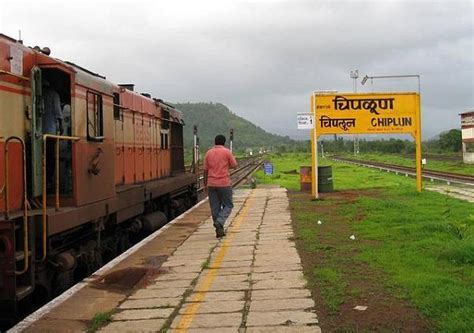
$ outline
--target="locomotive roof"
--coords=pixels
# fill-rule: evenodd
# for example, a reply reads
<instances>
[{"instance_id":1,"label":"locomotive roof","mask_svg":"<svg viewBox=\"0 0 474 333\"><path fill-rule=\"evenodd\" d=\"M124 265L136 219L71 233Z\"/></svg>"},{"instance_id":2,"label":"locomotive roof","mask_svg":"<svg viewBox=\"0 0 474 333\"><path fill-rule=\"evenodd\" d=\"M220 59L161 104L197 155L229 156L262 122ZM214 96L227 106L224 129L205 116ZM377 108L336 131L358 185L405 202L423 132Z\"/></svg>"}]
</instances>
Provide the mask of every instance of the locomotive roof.
<instances>
[{"instance_id":1,"label":"locomotive roof","mask_svg":"<svg viewBox=\"0 0 474 333\"><path fill-rule=\"evenodd\" d=\"M10 72L11 46L15 47L23 52L23 76L28 77L32 66L37 64L58 65L65 70L74 74L76 83L83 86L111 96L115 92L130 96L129 101L126 97L124 106L138 112L158 115L157 107L168 111L170 115L170 120L175 122L184 123L182 119L182 112L160 99L155 99L121 87L117 84L107 80L105 76L101 75L72 62L60 60L44 53L43 50L25 46L22 42L8 36L0 33L0 69ZM35 61L31 59L34 54L36 56Z\"/></svg>"}]
</instances>

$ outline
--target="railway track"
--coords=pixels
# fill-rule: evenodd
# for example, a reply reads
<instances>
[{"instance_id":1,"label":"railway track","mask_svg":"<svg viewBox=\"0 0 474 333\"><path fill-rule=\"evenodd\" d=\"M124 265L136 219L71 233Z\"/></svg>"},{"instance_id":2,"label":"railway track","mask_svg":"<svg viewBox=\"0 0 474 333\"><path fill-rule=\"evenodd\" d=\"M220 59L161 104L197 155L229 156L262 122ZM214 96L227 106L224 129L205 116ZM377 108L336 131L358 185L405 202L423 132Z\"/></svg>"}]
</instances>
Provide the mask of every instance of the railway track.
<instances>
[{"instance_id":1,"label":"railway track","mask_svg":"<svg viewBox=\"0 0 474 333\"><path fill-rule=\"evenodd\" d=\"M233 188L239 185L263 163L263 157L259 156L260 157L254 157L240 158L237 160L239 165L237 169L231 170L230 175ZM200 195L200 199L204 198L206 194L205 189L203 183L203 171L201 165L198 172L198 192Z\"/></svg>"},{"instance_id":2,"label":"railway track","mask_svg":"<svg viewBox=\"0 0 474 333\"><path fill-rule=\"evenodd\" d=\"M334 159L332 160L363 166L375 168L386 171L394 172L412 176L416 176L416 169L413 167L409 167L385 163L352 159L336 156L335 156L330 158ZM456 173L444 172L426 169L422 169L422 177L431 181L439 181L448 183L448 185L452 183L457 184L474 186L474 176L465 175Z\"/></svg>"},{"instance_id":3,"label":"railway track","mask_svg":"<svg viewBox=\"0 0 474 333\"><path fill-rule=\"evenodd\" d=\"M431 159L434 160L447 161L462 162L463 158L462 155L452 155L446 156L448 155L432 154L423 154L423 158ZM413 156L413 154L401 154L397 156L401 156L405 158L409 158L414 159Z\"/></svg>"}]
</instances>

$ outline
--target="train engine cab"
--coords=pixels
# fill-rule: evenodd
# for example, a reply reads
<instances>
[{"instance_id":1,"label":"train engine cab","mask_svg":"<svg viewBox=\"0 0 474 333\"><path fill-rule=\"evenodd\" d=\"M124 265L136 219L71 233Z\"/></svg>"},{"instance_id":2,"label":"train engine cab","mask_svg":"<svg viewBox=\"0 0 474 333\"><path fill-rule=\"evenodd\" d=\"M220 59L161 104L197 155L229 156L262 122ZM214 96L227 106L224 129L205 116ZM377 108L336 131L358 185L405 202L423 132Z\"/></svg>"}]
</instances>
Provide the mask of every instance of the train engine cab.
<instances>
[{"instance_id":1,"label":"train engine cab","mask_svg":"<svg viewBox=\"0 0 474 333\"><path fill-rule=\"evenodd\" d=\"M9 37L0 34L0 329L5 329L30 311L68 288L76 282L92 273L103 264L193 205L197 201L196 174L185 172L183 150L183 114L171 105L148 95L135 92L132 85L116 85L102 76L72 63L49 57L49 49L31 48Z\"/></svg>"}]
</instances>

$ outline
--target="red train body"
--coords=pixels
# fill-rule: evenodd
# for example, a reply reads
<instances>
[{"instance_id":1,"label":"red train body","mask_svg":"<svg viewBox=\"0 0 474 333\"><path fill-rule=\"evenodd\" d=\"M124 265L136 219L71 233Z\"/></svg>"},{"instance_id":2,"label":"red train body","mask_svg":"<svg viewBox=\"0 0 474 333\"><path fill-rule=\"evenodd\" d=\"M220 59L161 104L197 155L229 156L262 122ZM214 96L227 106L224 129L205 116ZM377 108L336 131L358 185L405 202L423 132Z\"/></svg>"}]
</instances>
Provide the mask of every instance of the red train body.
<instances>
[{"instance_id":1,"label":"red train body","mask_svg":"<svg viewBox=\"0 0 474 333\"><path fill-rule=\"evenodd\" d=\"M117 85L98 75L76 65L53 58L44 50L30 48L15 40L0 34L0 320L7 326L12 318L21 316L26 304L43 302L71 286L75 281L89 274L105 262L195 203L197 199L195 174L185 172L183 152L183 122L181 112L160 100L134 92L132 85ZM63 106L64 126L63 135L47 139L42 131L43 105L43 88L45 80L58 93ZM58 141L58 147L52 155L44 144L45 140L53 144ZM50 167L53 159L55 178L48 177L44 167Z\"/></svg>"}]
</instances>

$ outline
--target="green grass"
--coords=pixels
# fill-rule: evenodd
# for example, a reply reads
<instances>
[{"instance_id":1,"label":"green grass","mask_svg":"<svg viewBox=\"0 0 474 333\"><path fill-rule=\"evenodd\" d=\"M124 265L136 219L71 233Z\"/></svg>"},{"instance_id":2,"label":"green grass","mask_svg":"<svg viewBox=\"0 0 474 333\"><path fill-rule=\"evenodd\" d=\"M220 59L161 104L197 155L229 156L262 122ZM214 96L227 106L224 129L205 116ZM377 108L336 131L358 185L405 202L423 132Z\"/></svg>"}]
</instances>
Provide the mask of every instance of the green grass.
<instances>
[{"instance_id":1,"label":"green grass","mask_svg":"<svg viewBox=\"0 0 474 333\"><path fill-rule=\"evenodd\" d=\"M95 332L105 325L111 321L111 316L115 313L115 309L107 312L100 312L95 314L92 320L89 324L86 332L93 333Z\"/></svg>"},{"instance_id":2,"label":"green grass","mask_svg":"<svg viewBox=\"0 0 474 333\"><path fill-rule=\"evenodd\" d=\"M322 164L332 164L335 190L355 194L350 204L341 203L337 208L337 216L344 221L348 233L354 233L360 242L360 250L355 258L330 256L337 249L321 248L315 240L319 231L315 221L320 219L329 224L335 213L323 208L327 205L335 205L331 200L311 201L296 204L315 206L314 212L298 212L298 205L294 206L298 233L308 251L325 251L329 257L330 267L315 267L313 278L327 289L323 295L330 309L336 311L339 304L344 301L344 293L352 292L345 289L343 276L337 269L340 265L355 260L381 271L387 276L386 287L398 297L407 299L432 322L437 331L448 332L472 332L474 325L474 204L429 191L416 192L415 180L375 170L322 160ZM300 165L310 165L310 156L302 154L290 154L271 158L277 171L273 176L264 176L261 171L256 175L258 183L274 183L295 190L299 189L299 175L286 174L282 171L299 170Z\"/></svg>"},{"instance_id":3,"label":"green grass","mask_svg":"<svg viewBox=\"0 0 474 333\"><path fill-rule=\"evenodd\" d=\"M201 264L201 268L206 269L208 269L210 264L210 260L209 258L207 259Z\"/></svg>"},{"instance_id":4,"label":"green grass","mask_svg":"<svg viewBox=\"0 0 474 333\"><path fill-rule=\"evenodd\" d=\"M313 273L314 275L314 279L312 283L318 283L322 291L322 296L325 298L330 314L336 314L340 305L344 303L344 296L346 285L341 275L342 275L338 270L333 268L326 267L324 268L315 268Z\"/></svg>"},{"instance_id":5,"label":"green grass","mask_svg":"<svg viewBox=\"0 0 474 333\"><path fill-rule=\"evenodd\" d=\"M274 175L264 175L262 170L257 171L255 175L258 183L263 184L278 184L283 187L294 190L299 190L299 166L310 166L311 162L308 154L302 153L295 153L291 154L275 154L271 160L273 164ZM296 174L289 174L284 172L290 172L295 170Z\"/></svg>"},{"instance_id":6,"label":"green grass","mask_svg":"<svg viewBox=\"0 0 474 333\"><path fill-rule=\"evenodd\" d=\"M461 160L457 161L449 160L442 160L430 159L428 156L427 160L427 164L422 167L431 170L450 172L470 175L474 175L474 165L470 164L464 164ZM400 155L396 154L368 153L363 153L356 156L352 154L348 154L344 155L345 157L378 162L394 164L400 165L404 166L415 167L415 158L413 153L413 158L404 157Z\"/></svg>"}]
</instances>

